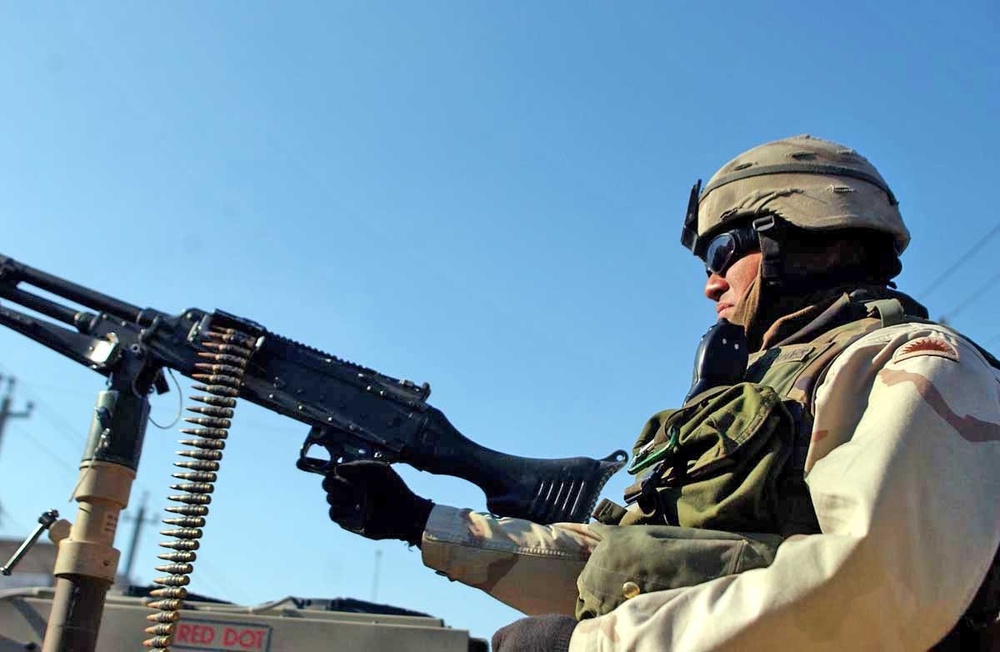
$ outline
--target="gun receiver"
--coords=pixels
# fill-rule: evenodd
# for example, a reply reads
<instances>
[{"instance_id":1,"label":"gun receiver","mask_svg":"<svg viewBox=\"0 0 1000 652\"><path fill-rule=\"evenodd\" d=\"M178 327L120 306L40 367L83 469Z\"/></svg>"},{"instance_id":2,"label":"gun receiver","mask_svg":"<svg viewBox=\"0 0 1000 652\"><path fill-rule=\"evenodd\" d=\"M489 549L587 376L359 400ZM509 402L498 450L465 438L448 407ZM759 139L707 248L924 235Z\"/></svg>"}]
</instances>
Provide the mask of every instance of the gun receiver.
<instances>
[{"instance_id":1,"label":"gun receiver","mask_svg":"<svg viewBox=\"0 0 1000 652\"><path fill-rule=\"evenodd\" d=\"M253 350L239 386L230 388L230 393L311 426L296 465L302 470L323 474L334 470L337 464L361 458L408 464L420 470L462 478L479 486L487 497L487 508L496 515L524 518L537 522L586 521L606 481L625 463L626 455L621 449L600 460L583 457L547 460L513 456L486 448L463 436L439 410L426 403L430 386L394 378L269 332L257 323L225 312L190 309L178 315L143 309L20 263L0 255L0 297L66 325L72 329L0 305L0 323L106 376L128 360L140 360L139 386L151 386L161 393L168 390L161 368L171 368L210 387L225 383L226 364L204 365L208 353L219 359L218 350L208 351L201 335L211 330L230 329L242 334ZM79 310L21 289L19 285L29 285L94 311ZM326 457L314 456L318 448Z\"/></svg>"}]
</instances>

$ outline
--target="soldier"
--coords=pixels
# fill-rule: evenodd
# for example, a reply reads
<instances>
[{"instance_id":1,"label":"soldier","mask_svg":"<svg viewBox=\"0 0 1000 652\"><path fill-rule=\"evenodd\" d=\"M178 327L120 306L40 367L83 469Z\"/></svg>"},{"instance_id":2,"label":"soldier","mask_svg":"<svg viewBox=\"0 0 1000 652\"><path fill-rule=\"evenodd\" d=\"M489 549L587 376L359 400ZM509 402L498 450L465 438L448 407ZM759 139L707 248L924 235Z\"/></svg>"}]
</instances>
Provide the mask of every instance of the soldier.
<instances>
[{"instance_id":1,"label":"soldier","mask_svg":"<svg viewBox=\"0 0 1000 652\"><path fill-rule=\"evenodd\" d=\"M899 259L909 240L895 197L877 170L854 150L802 135L762 145L734 158L691 195L681 242L704 262L708 275L705 291L720 319L702 342L695 383L681 408L654 414L640 433L628 471L638 476L621 506L604 501L590 524L543 525L438 505L414 495L388 466L367 462L348 463L324 480L332 520L371 539L398 538L421 547L424 564L451 578L485 591L529 616L497 631L493 650L646 651L724 649L967 649L995 642L1000 589L996 555L1000 538L1000 362L952 329L928 321L925 308L894 288Z\"/></svg>"}]
</instances>

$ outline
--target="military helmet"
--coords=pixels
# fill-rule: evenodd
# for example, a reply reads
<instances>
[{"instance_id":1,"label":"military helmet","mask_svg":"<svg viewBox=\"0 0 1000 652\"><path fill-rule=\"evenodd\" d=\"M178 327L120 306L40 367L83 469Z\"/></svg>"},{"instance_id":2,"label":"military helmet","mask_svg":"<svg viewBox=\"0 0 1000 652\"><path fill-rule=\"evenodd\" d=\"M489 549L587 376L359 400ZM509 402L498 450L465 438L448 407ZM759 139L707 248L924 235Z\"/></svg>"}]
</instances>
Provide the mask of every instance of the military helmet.
<instances>
[{"instance_id":1,"label":"military helmet","mask_svg":"<svg viewBox=\"0 0 1000 652\"><path fill-rule=\"evenodd\" d=\"M848 147L806 135L801 135L760 145L741 154L722 167L702 189L700 179L692 190L681 240L683 245L703 259L710 238L731 224L742 224L761 217L777 217L799 228L810 230L829 230L851 228L868 229L892 235L897 255L907 247L910 237L898 208L898 202L879 172L867 159Z\"/></svg>"}]
</instances>

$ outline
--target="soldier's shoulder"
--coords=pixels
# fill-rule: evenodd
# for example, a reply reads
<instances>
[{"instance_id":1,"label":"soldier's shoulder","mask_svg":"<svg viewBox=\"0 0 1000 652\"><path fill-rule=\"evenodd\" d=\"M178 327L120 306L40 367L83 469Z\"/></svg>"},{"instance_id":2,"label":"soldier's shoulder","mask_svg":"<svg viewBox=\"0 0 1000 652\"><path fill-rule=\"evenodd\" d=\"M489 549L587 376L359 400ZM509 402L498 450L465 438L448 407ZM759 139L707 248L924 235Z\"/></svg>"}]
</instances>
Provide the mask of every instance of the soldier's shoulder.
<instances>
[{"instance_id":1,"label":"soldier's shoulder","mask_svg":"<svg viewBox=\"0 0 1000 652\"><path fill-rule=\"evenodd\" d=\"M945 361L951 364L935 365L945 369L955 370L959 368L1000 378L1000 361L986 349L967 336L948 325L927 321L902 323L878 329L863 336L845 349L835 364L869 364L876 367L894 366L911 362L929 362L937 363Z\"/></svg>"}]
</instances>

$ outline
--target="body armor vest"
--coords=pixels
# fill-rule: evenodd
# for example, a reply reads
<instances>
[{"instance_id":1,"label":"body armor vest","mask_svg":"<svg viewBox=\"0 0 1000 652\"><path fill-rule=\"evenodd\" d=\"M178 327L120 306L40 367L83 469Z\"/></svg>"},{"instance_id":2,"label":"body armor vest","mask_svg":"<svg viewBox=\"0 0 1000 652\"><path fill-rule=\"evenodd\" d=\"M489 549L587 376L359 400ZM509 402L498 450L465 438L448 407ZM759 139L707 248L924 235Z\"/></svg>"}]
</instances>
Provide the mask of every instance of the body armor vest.
<instances>
[{"instance_id":1,"label":"body armor vest","mask_svg":"<svg viewBox=\"0 0 1000 652\"><path fill-rule=\"evenodd\" d=\"M852 343L876 329L903 321L902 307L894 300L869 304L873 316L843 324L805 342L776 346L752 355L739 383L707 389L690 398L680 409L660 412L648 421L635 446L629 472L641 477L624 492L629 509L601 506L595 517L606 523L631 524L642 523L788 535L817 533L819 529L804 480L805 461L811 437L814 392L834 360ZM706 511L712 502L731 500L717 515ZM705 498L697 494L703 489L711 494ZM685 508L687 503L695 504L693 511Z\"/></svg>"},{"instance_id":2,"label":"body armor vest","mask_svg":"<svg viewBox=\"0 0 1000 652\"><path fill-rule=\"evenodd\" d=\"M755 562L764 567L774 558L766 549L769 534L775 550L780 540L794 534L817 534L820 530L804 478L806 455L811 441L815 392L834 360L856 341L875 330L903 322L927 320L905 315L902 304L893 298L863 303L867 316L830 329L807 341L776 346L750 356L741 384L702 391L679 409L660 412L648 421L636 444L629 472L641 477L625 491L627 509L606 500L599 505L593 516L603 524L664 526L677 529L702 529L745 533L750 544L761 548ZM999 649L997 613L1000 608L1000 551L992 569L966 615L934 650ZM1000 369L1000 362L980 348L991 364ZM599 611L578 610L593 616Z\"/></svg>"}]
</instances>

